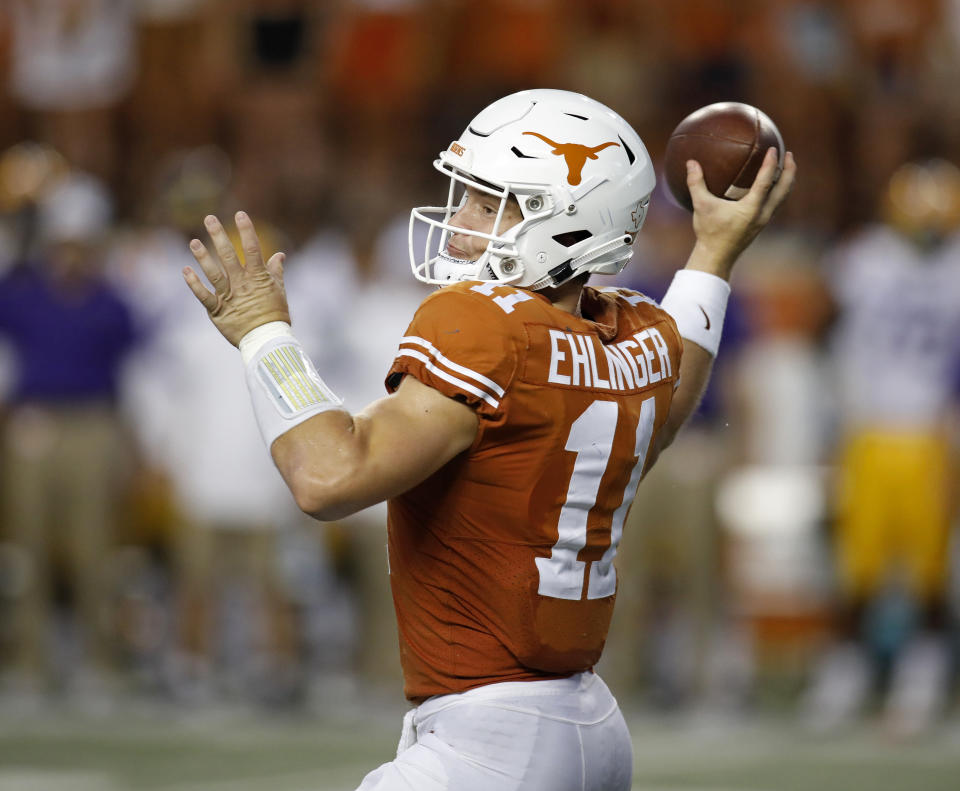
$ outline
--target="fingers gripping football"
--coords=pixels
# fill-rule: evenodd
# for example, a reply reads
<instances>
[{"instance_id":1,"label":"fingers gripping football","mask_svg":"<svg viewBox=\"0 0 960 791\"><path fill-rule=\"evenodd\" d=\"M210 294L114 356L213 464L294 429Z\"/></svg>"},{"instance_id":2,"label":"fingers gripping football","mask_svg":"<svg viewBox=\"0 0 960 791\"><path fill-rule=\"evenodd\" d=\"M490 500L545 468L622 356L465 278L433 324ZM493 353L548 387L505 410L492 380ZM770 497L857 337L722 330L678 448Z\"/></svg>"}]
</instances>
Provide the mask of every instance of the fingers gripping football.
<instances>
[{"instance_id":1,"label":"fingers gripping football","mask_svg":"<svg viewBox=\"0 0 960 791\"><path fill-rule=\"evenodd\" d=\"M778 158L776 149L771 148L767 153L760 169L748 192L740 200L732 201L715 196L707 188L700 165L694 161L688 163L687 182L694 209L693 222L698 244L707 248L730 268L743 251L769 222L792 188L796 172L796 165L792 152L787 152L784 158L783 168L778 177Z\"/></svg>"},{"instance_id":2,"label":"fingers gripping football","mask_svg":"<svg viewBox=\"0 0 960 791\"><path fill-rule=\"evenodd\" d=\"M762 227L769 223L776 211L792 190L796 175L796 163L792 152L785 153L783 169L780 175L766 193L761 209L759 220Z\"/></svg>"},{"instance_id":3,"label":"fingers gripping football","mask_svg":"<svg viewBox=\"0 0 960 791\"><path fill-rule=\"evenodd\" d=\"M283 283L283 253L277 253L264 263L258 238L253 223L245 213L239 211L235 218L245 262L240 262L234 247L220 221L212 215L205 218L205 226L210 236L216 255L212 254L203 243L196 239L191 241L190 249L198 265L214 290L209 290L191 267L185 267L183 273L185 281L196 298L206 309L215 327L234 345L252 329L270 321L290 321Z\"/></svg>"}]
</instances>

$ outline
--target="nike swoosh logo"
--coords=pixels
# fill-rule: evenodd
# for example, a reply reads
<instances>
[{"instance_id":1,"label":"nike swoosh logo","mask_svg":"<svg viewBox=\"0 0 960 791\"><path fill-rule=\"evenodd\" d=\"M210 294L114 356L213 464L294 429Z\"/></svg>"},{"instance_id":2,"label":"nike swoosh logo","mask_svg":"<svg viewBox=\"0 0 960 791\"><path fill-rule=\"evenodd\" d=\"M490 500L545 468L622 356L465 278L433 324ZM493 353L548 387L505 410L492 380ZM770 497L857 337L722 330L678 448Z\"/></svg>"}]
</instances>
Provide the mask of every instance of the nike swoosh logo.
<instances>
[{"instance_id":1,"label":"nike swoosh logo","mask_svg":"<svg viewBox=\"0 0 960 791\"><path fill-rule=\"evenodd\" d=\"M709 331L711 326L711 323L708 315L702 306L698 306L703 314L705 319L705 329Z\"/></svg>"}]
</instances>

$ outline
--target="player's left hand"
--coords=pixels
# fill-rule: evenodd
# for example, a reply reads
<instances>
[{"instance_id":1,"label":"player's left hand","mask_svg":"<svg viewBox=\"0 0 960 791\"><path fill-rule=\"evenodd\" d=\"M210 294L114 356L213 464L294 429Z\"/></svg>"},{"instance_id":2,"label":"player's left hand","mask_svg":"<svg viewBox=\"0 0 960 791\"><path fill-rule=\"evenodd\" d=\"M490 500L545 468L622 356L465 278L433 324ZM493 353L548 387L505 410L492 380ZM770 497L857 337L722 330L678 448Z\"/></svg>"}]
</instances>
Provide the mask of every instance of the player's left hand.
<instances>
[{"instance_id":1,"label":"player's left hand","mask_svg":"<svg viewBox=\"0 0 960 791\"><path fill-rule=\"evenodd\" d=\"M284 288L282 266L285 254L277 252L264 264L258 238L253 223L242 210L234 216L243 251L244 263L240 262L232 243L217 217L210 215L203 221L217 253L213 256L199 239L190 241L191 252L213 288L213 292L209 291L194 270L188 266L183 269L184 279L196 298L207 310L212 322L231 344L238 345L241 338L254 328L271 321L291 322Z\"/></svg>"}]
</instances>

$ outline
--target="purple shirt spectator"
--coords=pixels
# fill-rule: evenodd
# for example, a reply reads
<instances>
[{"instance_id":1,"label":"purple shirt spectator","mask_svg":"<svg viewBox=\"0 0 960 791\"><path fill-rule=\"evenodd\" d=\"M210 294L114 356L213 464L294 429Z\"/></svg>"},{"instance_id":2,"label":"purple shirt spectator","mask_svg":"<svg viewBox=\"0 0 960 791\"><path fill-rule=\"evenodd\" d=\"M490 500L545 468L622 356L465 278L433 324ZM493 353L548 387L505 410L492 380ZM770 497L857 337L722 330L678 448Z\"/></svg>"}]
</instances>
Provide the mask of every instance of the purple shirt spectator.
<instances>
[{"instance_id":1,"label":"purple shirt spectator","mask_svg":"<svg viewBox=\"0 0 960 791\"><path fill-rule=\"evenodd\" d=\"M44 271L42 265L27 264L16 267L0 278L0 335L11 343L16 367L16 380L11 397L12 402L75 402L114 401L116 397L118 371L122 358L135 341L135 330L129 309L105 281L97 277L69 289L56 283Z\"/></svg>"}]
</instances>

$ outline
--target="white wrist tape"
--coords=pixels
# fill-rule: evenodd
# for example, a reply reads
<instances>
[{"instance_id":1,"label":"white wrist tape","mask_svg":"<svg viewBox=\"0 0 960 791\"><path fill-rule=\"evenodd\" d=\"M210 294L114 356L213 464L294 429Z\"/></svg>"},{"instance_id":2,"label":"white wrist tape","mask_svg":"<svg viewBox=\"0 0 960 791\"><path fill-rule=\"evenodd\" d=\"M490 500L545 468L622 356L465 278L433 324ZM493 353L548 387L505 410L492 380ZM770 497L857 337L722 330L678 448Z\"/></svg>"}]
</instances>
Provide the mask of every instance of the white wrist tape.
<instances>
[{"instance_id":1,"label":"white wrist tape","mask_svg":"<svg viewBox=\"0 0 960 791\"><path fill-rule=\"evenodd\" d=\"M293 335L289 325L283 322L272 322L261 326L244 336L239 345L246 368L246 378L259 428L268 448L277 437L309 418L324 411L340 408L343 402L321 379L299 341Z\"/></svg>"},{"instance_id":2,"label":"white wrist tape","mask_svg":"<svg viewBox=\"0 0 960 791\"><path fill-rule=\"evenodd\" d=\"M259 326L249 332L240 339L238 346L244 365L248 366L254 356L265 343L274 338L283 337L294 338L291 327L287 322L279 321L272 321Z\"/></svg>"},{"instance_id":3,"label":"white wrist tape","mask_svg":"<svg viewBox=\"0 0 960 791\"><path fill-rule=\"evenodd\" d=\"M724 318L730 291L730 284L721 278L705 272L683 269L676 273L661 305L676 321L681 337L702 347L712 355L716 356L721 338Z\"/></svg>"}]
</instances>

